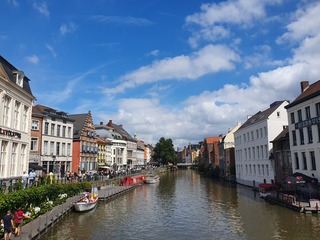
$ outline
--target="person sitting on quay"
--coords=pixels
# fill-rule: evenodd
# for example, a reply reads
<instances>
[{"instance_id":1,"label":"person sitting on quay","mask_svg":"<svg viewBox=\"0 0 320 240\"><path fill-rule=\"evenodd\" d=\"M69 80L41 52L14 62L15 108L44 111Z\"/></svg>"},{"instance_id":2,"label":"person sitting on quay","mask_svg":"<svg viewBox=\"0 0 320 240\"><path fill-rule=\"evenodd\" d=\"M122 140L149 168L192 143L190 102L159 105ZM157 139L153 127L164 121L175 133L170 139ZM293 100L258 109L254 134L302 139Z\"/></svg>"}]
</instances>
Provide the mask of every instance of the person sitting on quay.
<instances>
[{"instance_id":1,"label":"person sitting on quay","mask_svg":"<svg viewBox=\"0 0 320 240\"><path fill-rule=\"evenodd\" d=\"M21 231L21 228L23 223L23 219L26 218L31 218L31 217L27 215L23 212L21 207L20 206L14 214L15 231L15 236L19 236Z\"/></svg>"}]
</instances>

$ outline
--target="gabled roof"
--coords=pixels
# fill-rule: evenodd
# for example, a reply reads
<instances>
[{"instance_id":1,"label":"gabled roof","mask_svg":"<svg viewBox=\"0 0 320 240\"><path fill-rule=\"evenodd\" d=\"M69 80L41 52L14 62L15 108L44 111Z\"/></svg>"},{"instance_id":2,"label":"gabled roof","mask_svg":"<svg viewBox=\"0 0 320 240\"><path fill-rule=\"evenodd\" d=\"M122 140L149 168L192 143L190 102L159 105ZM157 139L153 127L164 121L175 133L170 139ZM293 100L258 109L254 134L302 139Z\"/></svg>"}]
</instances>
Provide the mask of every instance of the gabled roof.
<instances>
[{"instance_id":1,"label":"gabled roof","mask_svg":"<svg viewBox=\"0 0 320 240\"><path fill-rule=\"evenodd\" d=\"M289 133L287 125L280 134L272 141L270 142L274 142L283 139L281 140L288 139L289 139Z\"/></svg>"},{"instance_id":2,"label":"gabled roof","mask_svg":"<svg viewBox=\"0 0 320 240\"><path fill-rule=\"evenodd\" d=\"M273 112L277 110L280 105L286 101L276 101L269 106L271 107L267 109L261 112L261 111L258 112L247 120L238 130L245 128L249 126L263 121L269 118L269 117Z\"/></svg>"},{"instance_id":3,"label":"gabled roof","mask_svg":"<svg viewBox=\"0 0 320 240\"><path fill-rule=\"evenodd\" d=\"M58 111L54 109L43 105L38 104L32 107L32 115L35 116L50 116L61 119L71 121L73 122L74 120L68 117L67 113L60 111Z\"/></svg>"},{"instance_id":4,"label":"gabled roof","mask_svg":"<svg viewBox=\"0 0 320 240\"><path fill-rule=\"evenodd\" d=\"M73 134L73 138L75 139L79 139L82 131L85 125L88 114L90 114L90 111L89 113L83 114L77 114L69 115L69 118L73 119L75 121L74 123Z\"/></svg>"},{"instance_id":5,"label":"gabled roof","mask_svg":"<svg viewBox=\"0 0 320 240\"><path fill-rule=\"evenodd\" d=\"M14 75L14 72L16 72L19 70L17 69L5 59L0 55L0 64L3 68L6 73L6 74L9 78L9 79L12 83L16 84L16 79ZM25 76L24 75L23 82L23 87L22 89L28 93L32 96L33 96L32 93L29 83L30 80Z\"/></svg>"},{"instance_id":6,"label":"gabled roof","mask_svg":"<svg viewBox=\"0 0 320 240\"><path fill-rule=\"evenodd\" d=\"M112 122L112 126L115 130L116 131L121 135L124 140L136 142L136 140L124 129L122 125L117 125L113 123Z\"/></svg>"},{"instance_id":7,"label":"gabled roof","mask_svg":"<svg viewBox=\"0 0 320 240\"><path fill-rule=\"evenodd\" d=\"M315 97L320 95L320 80L318 80L318 81L308 86L293 102L285 107L287 109L288 109L300 103L308 100Z\"/></svg>"},{"instance_id":8,"label":"gabled roof","mask_svg":"<svg viewBox=\"0 0 320 240\"><path fill-rule=\"evenodd\" d=\"M211 144L219 142L222 137L223 136L220 136L216 137L206 137L205 140L207 144Z\"/></svg>"}]
</instances>

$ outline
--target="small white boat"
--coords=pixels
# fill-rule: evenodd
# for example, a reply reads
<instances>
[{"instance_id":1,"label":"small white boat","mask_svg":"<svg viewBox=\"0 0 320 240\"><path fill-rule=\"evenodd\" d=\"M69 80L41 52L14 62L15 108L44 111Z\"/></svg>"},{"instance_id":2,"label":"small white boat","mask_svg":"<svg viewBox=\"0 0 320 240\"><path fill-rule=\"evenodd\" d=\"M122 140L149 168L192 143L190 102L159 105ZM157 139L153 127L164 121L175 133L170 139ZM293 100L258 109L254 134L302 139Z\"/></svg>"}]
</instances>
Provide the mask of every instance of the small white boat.
<instances>
[{"instance_id":1,"label":"small white boat","mask_svg":"<svg viewBox=\"0 0 320 240\"><path fill-rule=\"evenodd\" d=\"M85 194L84 192L84 197L82 198L78 202L74 203L74 210L78 212L82 212L91 210L95 208L98 202L98 192L97 188L92 188L92 189L91 193L86 192Z\"/></svg>"},{"instance_id":2,"label":"small white boat","mask_svg":"<svg viewBox=\"0 0 320 240\"><path fill-rule=\"evenodd\" d=\"M146 178L145 182L148 184L154 184L160 181L160 177L157 175L147 175Z\"/></svg>"}]
</instances>

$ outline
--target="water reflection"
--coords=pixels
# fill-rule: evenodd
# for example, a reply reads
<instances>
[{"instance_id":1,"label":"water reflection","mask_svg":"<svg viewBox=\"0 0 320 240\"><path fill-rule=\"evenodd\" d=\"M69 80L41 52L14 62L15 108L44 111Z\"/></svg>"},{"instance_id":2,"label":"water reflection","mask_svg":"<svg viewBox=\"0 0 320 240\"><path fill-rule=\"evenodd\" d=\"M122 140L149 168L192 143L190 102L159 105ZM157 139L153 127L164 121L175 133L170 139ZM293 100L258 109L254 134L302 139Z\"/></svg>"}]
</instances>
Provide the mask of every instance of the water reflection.
<instances>
[{"instance_id":1,"label":"water reflection","mask_svg":"<svg viewBox=\"0 0 320 240\"><path fill-rule=\"evenodd\" d=\"M226 182L213 180L199 175L191 170L180 170L162 175L159 183L154 185L146 185L140 186L108 203L99 202L97 208L90 212L84 213L71 213L40 239L163 239L220 239L246 239L250 240L279 239L318 239L320 232L320 219L318 215L305 215L277 206L267 203L260 199L250 188Z\"/></svg>"}]
</instances>

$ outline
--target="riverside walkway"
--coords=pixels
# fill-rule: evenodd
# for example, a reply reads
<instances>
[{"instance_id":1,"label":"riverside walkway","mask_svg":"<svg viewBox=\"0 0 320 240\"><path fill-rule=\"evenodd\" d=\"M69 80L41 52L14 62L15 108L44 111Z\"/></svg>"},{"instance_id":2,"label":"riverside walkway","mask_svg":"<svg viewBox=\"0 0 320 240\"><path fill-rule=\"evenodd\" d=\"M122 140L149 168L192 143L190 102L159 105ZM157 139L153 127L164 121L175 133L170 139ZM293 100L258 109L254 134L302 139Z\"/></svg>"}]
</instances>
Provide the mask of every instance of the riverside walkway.
<instances>
[{"instance_id":1,"label":"riverside walkway","mask_svg":"<svg viewBox=\"0 0 320 240\"><path fill-rule=\"evenodd\" d=\"M23 225L21 231L20 236L16 236L12 235L10 239L18 239L25 240L30 239L28 240L38 239L44 234L52 227L59 222L59 220L65 216L72 208L74 203L80 200L81 194L72 197L67 199L66 202L53 208L51 211L41 215L27 224ZM108 201L121 194L126 192L136 186L114 186L108 185L104 186L98 187L98 194L99 200Z\"/></svg>"}]
</instances>

